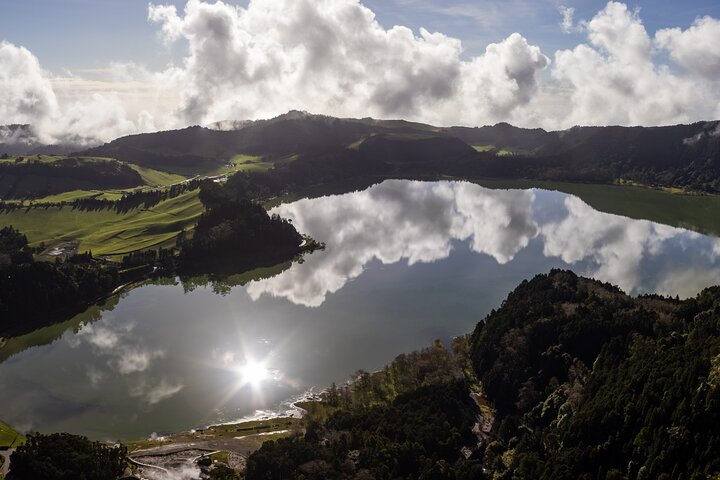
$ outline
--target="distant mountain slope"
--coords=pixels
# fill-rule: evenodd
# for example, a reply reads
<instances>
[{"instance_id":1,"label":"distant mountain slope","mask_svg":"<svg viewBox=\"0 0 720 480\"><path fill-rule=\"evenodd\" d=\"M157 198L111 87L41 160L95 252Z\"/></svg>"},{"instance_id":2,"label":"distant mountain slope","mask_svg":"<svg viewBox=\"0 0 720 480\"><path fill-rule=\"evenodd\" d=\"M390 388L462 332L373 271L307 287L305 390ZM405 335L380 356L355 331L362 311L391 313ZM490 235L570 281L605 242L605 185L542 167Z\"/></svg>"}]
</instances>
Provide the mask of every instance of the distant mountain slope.
<instances>
[{"instance_id":1,"label":"distant mountain slope","mask_svg":"<svg viewBox=\"0 0 720 480\"><path fill-rule=\"evenodd\" d=\"M15 199L36 198L74 190L119 189L135 187L144 184L142 177L136 170L127 165L116 160L104 159L87 159L33 156L28 158L0 159L0 199Z\"/></svg>"},{"instance_id":2,"label":"distant mountain slope","mask_svg":"<svg viewBox=\"0 0 720 480\"><path fill-rule=\"evenodd\" d=\"M31 125L23 124L13 124L11 125L0 125L0 155L34 155L38 154L45 155L63 155L79 149L81 145L72 143L62 144L43 144L37 137Z\"/></svg>"},{"instance_id":3,"label":"distant mountain slope","mask_svg":"<svg viewBox=\"0 0 720 480\"><path fill-rule=\"evenodd\" d=\"M113 157L125 161L166 171L182 173L203 173L226 163L232 156L240 153L274 158L301 153L311 153L343 148L376 130L360 122L349 122L330 117L316 116L298 116L291 113L274 119L247 123L240 130L214 130L197 126L184 129L123 137L101 146L80 152L81 155Z\"/></svg>"},{"instance_id":4,"label":"distant mountain slope","mask_svg":"<svg viewBox=\"0 0 720 480\"><path fill-rule=\"evenodd\" d=\"M401 120L345 119L293 111L270 120L218 123L215 129L199 127L123 137L80 154L111 157L167 171L187 174L211 171L228 162L234 154L260 155L267 161L290 157L317 164L320 156L327 167L334 157L341 160L358 153L367 161L369 155L378 155L371 163L394 164L395 172L403 165L412 173L439 173L470 177L522 178L610 183L622 180L645 184L714 192L720 192L720 121L661 127L579 127L557 132L519 128L505 123L477 128L457 127L444 128ZM488 152L469 152L468 146L476 146ZM464 158L462 165L456 161L460 157ZM431 170L421 172L425 166Z\"/></svg>"},{"instance_id":5,"label":"distant mountain slope","mask_svg":"<svg viewBox=\"0 0 720 480\"><path fill-rule=\"evenodd\" d=\"M37 146L37 141L31 130L30 125L24 124L13 124L9 125L0 125L0 154L16 155L17 154L25 154L28 150Z\"/></svg>"},{"instance_id":6,"label":"distant mountain slope","mask_svg":"<svg viewBox=\"0 0 720 480\"><path fill-rule=\"evenodd\" d=\"M451 127L444 130L448 134L459 138L471 145L483 146L486 145L491 145L499 149L504 148L519 148L531 151L540 147L557 139L559 134L548 132L540 128L534 129L527 129L516 127L506 123L500 123L493 126L487 126L471 128L465 127Z\"/></svg>"},{"instance_id":7,"label":"distant mountain slope","mask_svg":"<svg viewBox=\"0 0 720 480\"><path fill-rule=\"evenodd\" d=\"M556 140L547 143L536 151L537 160L534 166L535 175L559 178L566 175L572 170L568 177L587 175L592 179L611 181L618 178L623 178L646 184L655 184L688 188L699 190L720 191L720 122L703 122L694 124L662 127L581 127L558 133Z\"/></svg>"}]
</instances>

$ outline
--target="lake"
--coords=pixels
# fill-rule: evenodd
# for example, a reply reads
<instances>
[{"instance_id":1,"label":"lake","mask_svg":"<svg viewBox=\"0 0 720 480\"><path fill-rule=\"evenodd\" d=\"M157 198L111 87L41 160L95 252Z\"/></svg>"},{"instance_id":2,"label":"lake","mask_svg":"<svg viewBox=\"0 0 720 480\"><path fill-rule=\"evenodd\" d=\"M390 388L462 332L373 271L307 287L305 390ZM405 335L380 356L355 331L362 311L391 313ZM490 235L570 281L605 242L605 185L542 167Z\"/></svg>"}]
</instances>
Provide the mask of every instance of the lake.
<instances>
[{"instance_id":1,"label":"lake","mask_svg":"<svg viewBox=\"0 0 720 480\"><path fill-rule=\"evenodd\" d=\"M138 438L289 410L291 400L311 390L346 381L357 369L377 370L399 354L470 332L520 281L559 267L618 285L627 292L690 296L707 286L720 283L720 239L656 223L598 212L573 195L543 190L494 190L463 182L422 182L391 180L359 192L297 201L277 207L272 211L292 220L297 229L328 245L326 249L304 257L303 261L223 280L167 280L143 285L67 321L9 341L0 350L0 418L21 430L70 431L103 440Z\"/></svg>"}]
</instances>

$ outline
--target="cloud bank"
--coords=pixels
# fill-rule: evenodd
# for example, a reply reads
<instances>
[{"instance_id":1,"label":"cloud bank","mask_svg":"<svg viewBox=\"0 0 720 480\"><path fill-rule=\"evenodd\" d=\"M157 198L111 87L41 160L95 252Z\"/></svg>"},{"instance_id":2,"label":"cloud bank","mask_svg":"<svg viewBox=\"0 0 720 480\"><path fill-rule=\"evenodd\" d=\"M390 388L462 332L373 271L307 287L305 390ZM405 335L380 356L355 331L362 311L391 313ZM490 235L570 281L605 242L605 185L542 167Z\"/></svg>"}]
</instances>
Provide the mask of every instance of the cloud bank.
<instances>
[{"instance_id":1,"label":"cloud bank","mask_svg":"<svg viewBox=\"0 0 720 480\"><path fill-rule=\"evenodd\" d=\"M175 6L149 3L147 20L158 27L159 39L168 44L178 42L186 48L182 61L154 73L136 65L108 65L104 81L97 82L75 76L58 78L43 71L37 59L25 48L6 42L0 43L0 123L32 123L45 141L71 140L91 143L134 132L239 119L267 118L294 109L339 116L399 117L442 125L480 125L506 121L524 126L564 129L577 124L661 125L720 117L720 53L720 21L709 17L698 18L690 27L663 29L651 36L643 25L640 13L612 0L591 19L575 21L572 8L561 7L556 28L585 34L586 43L548 55L518 32L487 46L483 54L466 59L461 41L446 34L397 26L387 29L378 23L373 12L357 0L252 0L246 8L225 3L189 0L181 12Z\"/></svg>"}]
</instances>

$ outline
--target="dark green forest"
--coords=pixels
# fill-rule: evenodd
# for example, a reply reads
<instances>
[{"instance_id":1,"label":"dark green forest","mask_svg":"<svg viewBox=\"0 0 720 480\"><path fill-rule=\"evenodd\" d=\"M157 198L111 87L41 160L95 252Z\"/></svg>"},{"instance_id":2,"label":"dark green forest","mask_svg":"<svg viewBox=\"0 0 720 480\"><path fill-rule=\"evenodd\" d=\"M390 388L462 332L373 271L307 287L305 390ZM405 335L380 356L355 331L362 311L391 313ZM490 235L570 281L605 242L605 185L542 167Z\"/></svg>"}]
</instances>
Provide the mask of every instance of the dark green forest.
<instances>
[{"instance_id":1,"label":"dark green forest","mask_svg":"<svg viewBox=\"0 0 720 480\"><path fill-rule=\"evenodd\" d=\"M126 448L120 445L116 446L110 446L96 442L92 442L85 437L78 436L65 433L58 433L49 435L37 434L28 435L26 444L19 447L11 456L12 469L6 478L10 480L111 480L120 477L126 469Z\"/></svg>"},{"instance_id":2,"label":"dark green forest","mask_svg":"<svg viewBox=\"0 0 720 480\"><path fill-rule=\"evenodd\" d=\"M51 162L42 161L32 157L25 159L20 157L14 162L6 161L0 163L0 197L8 199L22 199L42 197L68 191L84 189L116 189L136 187L143 184L142 178L138 172L129 166L116 160L81 159L72 157L55 160Z\"/></svg>"},{"instance_id":3,"label":"dark green forest","mask_svg":"<svg viewBox=\"0 0 720 480\"><path fill-rule=\"evenodd\" d=\"M655 296L628 297L617 288L564 271L554 271L521 283L499 308L480 323L462 348L454 346L451 353L439 346L399 359L377 374L360 373L352 386L329 389L321 403L309 408L306 435L269 442L249 458L247 479L323 478L428 479L716 479L720 469L720 286L705 290L695 298L683 301Z\"/></svg>"},{"instance_id":4,"label":"dark green forest","mask_svg":"<svg viewBox=\"0 0 720 480\"><path fill-rule=\"evenodd\" d=\"M523 129L505 123L477 128L457 127L444 128L410 122L336 118L299 112L290 112L274 119L252 122L237 130L220 131L199 127L123 137L98 147L87 150L80 154L110 157L167 171L200 173L223 164L238 152L261 156L270 162L294 157L294 161L277 161L275 169L284 184L297 186L372 178L407 176L415 178L432 178L451 176L469 179L487 178L552 180L599 183L611 183L624 180L651 186L673 187L698 192L720 193L720 137L717 133L718 122L700 122L692 124L657 127L574 127L568 130L551 132L540 129ZM484 147L476 152L472 146ZM502 150L510 154L498 155Z\"/></svg>"},{"instance_id":5,"label":"dark green forest","mask_svg":"<svg viewBox=\"0 0 720 480\"><path fill-rule=\"evenodd\" d=\"M200 218L190 238L179 238L178 243L180 250L178 261L181 272L238 272L261 266L269 266L291 259L302 252L301 244L303 239L290 222L275 215L270 216L263 206L248 198L244 192L209 181L202 184L200 195L205 211Z\"/></svg>"},{"instance_id":6,"label":"dark green forest","mask_svg":"<svg viewBox=\"0 0 720 480\"><path fill-rule=\"evenodd\" d=\"M57 321L77 313L111 292L119 283L120 279L118 266L95 259L90 252L51 262L34 261L33 254L40 250L28 247L27 237L11 227L3 227L0 231L0 320L0 335L7 336L27 332L39 326Z\"/></svg>"}]
</instances>

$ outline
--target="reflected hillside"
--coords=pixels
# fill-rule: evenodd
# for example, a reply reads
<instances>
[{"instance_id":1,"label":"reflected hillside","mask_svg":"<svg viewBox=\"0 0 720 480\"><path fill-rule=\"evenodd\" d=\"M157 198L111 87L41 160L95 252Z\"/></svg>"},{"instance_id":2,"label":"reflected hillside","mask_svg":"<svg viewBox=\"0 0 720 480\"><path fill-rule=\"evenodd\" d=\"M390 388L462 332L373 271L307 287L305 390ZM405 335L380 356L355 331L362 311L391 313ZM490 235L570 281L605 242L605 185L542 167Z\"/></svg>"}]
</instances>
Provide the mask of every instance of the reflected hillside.
<instances>
[{"instance_id":1,"label":"reflected hillside","mask_svg":"<svg viewBox=\"0 0 720 480\"><path fill-rule=\"evenodd\" d=\"M17 354L33 347L41 346L50 344L62 337L64 333L71 330L76 333L85 325L91 324L101 318L104 312L112 311L119 302L121 295L116 295L101 304L92 306L84 312L64 322L55 324L38 329L30 333L5 340L4 343L0 343L0 364Z\"/></svg>"},{"instance_id":2,"label":"reflected hillside","mask_svg":"<svg viewBox=\"0 0 720 480\"><path fill-rule=\"evenodd\" d=\"M209 287L213 293L220 295L227 295L234 287L243 286L253 281L266 280L290 268L293 262L286 262L272 267L255 269L244 273L231 275L204 275L178 278L170 277L162 277L149 281L138 283L122 293L111 297L101 304L94 305L83 312L64 322L55 324L35 330L27 334L3 340L0 344L0 364L17 354L33 347L48 345L61 338L66 332L71 331L75 334L82 334L94 330L92 324L102 319L103 315L113 311L122 298L128 295L132 289L147 285L168 286L175 286L181 284L185 293L191 292L199 288Z\"/></svg>"},{"instance_id":3,"label":"reflected hillside","mask_svg":"<svg viewBox=\"0 0 720 480\"><path fill-rule=\"evenodd\" d=\"M250 282L255 281L266 280L285 271L292 266L293 262L284 262L271 267L258 268L246 272L235 274L210 274L178 277L186 294L199 288L209 286L214 293L220 295L228 295L234 287L244 286Z\"/></svg>"}]
</instances>

